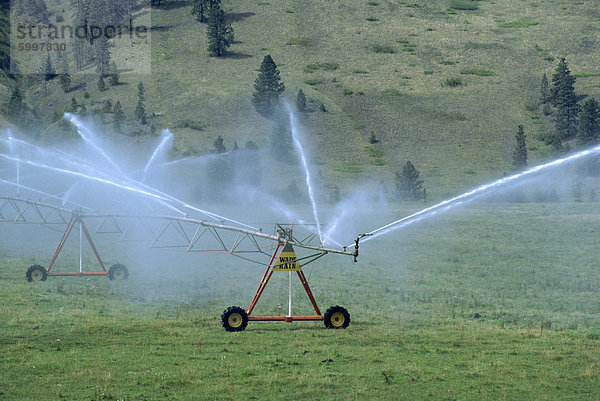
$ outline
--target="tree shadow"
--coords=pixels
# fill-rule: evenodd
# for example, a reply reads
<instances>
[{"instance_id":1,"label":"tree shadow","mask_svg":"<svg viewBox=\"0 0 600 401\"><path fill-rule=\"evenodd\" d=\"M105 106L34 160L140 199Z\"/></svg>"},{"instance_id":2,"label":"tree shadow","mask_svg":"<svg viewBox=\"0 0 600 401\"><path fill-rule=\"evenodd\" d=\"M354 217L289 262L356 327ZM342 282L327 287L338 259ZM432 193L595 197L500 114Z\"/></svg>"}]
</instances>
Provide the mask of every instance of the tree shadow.
<instances>
[{"instance_id":1,"label":"tree shadow","mask_svg":"<svg viewBox=\"0 0 600 401\"><path fill-rule=\"evenodd\" d=\"M254 12L230 13L226 13L225 16L227 22L238 22L249 17L256 15Z\"/></svg>"},{"instance_id":2,"label":"tree shadow","mask_svg":"<svg viewBox=\"0 0 600 401\"><path fill-rule=\"evenodd\" d=\"M79 84L69 87L65 93L69 93L74 92L81 89L85 88L86 84L84 83L79 83Z\"/></svg>"},{"instance_id":3,"label":"tree shadow","mask_svg":"<svg viewBox=\"0 0 600 401\"><path fill-rule=\"evenodd\" d=\"M185 0L171 0L173 1L165 0L161 0L160 2L160 6L158 6L158 2L159 1L155 0L153 2L153 8L155 8L163 10L171 10L184 7L189 5L189 2Z\"/></svg>"},{"instance_id":4,"label":"tree shadow","mask_svg":"<svg viewBox=\"0 0 600 401\"><path fill-rule=\"evenodd\" d=\"M166 31L172 28L174 26L152 26L147 29L150 31L156 31L161 32Z\"/></svg>"},{"instance_id":5,"label":"tree shadow","mask_svg":"<svg viewBox=\"0 0 600 401\"><path fill-rule=\"evenodd\" d=\"M249 54L238 52L228 52L225 58L236 59L245 59L254 57L254 56Z\"/></svg>"}]
</instances>

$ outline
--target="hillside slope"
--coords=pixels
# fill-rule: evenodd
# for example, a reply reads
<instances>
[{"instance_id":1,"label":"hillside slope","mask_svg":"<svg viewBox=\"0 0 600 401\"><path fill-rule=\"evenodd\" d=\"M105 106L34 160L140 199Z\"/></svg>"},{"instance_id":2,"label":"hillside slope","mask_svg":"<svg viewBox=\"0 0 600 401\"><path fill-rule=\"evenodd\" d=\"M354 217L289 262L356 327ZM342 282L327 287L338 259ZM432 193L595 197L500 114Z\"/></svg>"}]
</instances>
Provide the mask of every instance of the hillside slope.
<instances>
[{"instance_id":1,"label":"hillside slope","mask_svg":"<svg viewBox=\"0 0 600 401\"><path fill-rule=\"evenodd\" d=\"M265 54L272 54L286 86L285 97L293 102L299 89L316 102L303 119L311 152L326 186L361 182L361 175L374 176L392 190L393 175L408 159L418 167L428 190L436 198L482 182L508 172L517 124L524 124L532 163L551 157L551 151L537 138L552 127L538 116L539 81L543 73L551 74L559 58L565 56L573 72L588 76L577 78L576 93L599 97L598 57L600 12L595 1L541 0L525 4L519 1L472 1L477 10L452 9L461 1L315 1L223 1L223 6L235 30L236 41L228 58L218 59L207 56L205 25L194 20L188 1L166 0L152 11L152 75L122 75L123 85L98 93L93 75L75 77L86 81L92 107L105 99L121 100L129 117L134 113L137 81L143 81L147 89L147 110L156 114L151 121L159 128L170 128L176 136L174 157L210 152L214 139L221 134L228 148L251 140L267 150L272 123L256 114L250 101L259 64ZM62 94L56 82L45 97L40 91L29 94L44 111L63 107L71 98ZM189 119L207 125L203 131L174 127ZM461 86L446 86L447 79L461 80ZM370 145L368 139L372 130L380 141ZM86 102L79 91L73 93L79 101ZM328 112L318 110L321 102Z\"/></svg>"}]
</instances>

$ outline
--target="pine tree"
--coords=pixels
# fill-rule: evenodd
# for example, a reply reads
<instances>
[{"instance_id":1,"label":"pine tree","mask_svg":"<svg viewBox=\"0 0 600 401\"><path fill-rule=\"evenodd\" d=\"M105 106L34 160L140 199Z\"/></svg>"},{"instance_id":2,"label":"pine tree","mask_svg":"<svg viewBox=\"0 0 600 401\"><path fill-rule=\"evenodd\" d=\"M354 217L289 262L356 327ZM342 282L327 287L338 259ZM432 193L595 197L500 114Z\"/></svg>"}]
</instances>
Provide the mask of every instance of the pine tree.
<instances>
[{"instance_id":1,"label":"pine tree","mask_svg":"<svg viewBox=\"0 0 600 401\"><path fill-rule=\"evenodd\" d=\"M70 75L68 72L68 66L65 58L61 56L61 73L59 77L59 82L65 94L69 90L72 80Z\"/></svg>"},{"instance_id":2,"label":"pine tree","mask_svg":"<svg viewBox=\"0 0 600 401\"><path fill-rule=\"evenodd\" d=\"M139 82L138 87L138 102L135 111L136 119L143 125L147 125L147 120L146 111L144 106L145 96L145 90L142 82Z\"/></svg>"},{"instance_id":3,"label":"pine tree","mask_svg":"<svg viewBox=\"0 0 600 401\"><path fill-rule=\"evenodd\" d=\"M396 192L399 199L404 200L426 200L426 191L423 185L423 181L419 179L420 173L410 161L407 161L405 165L402 168L402 172L395 172L396 180Z\"/></svg>"},{"instance_id":4,"label":"pine tree","mask_svg":"<svg viewBox=\"0 0 600 401\"><path fill-rule=\"evenodd\" d=\"M207 36L209 44L208 49L211 56L218 57L226 56L227 50L234 40L234 31L230 24L225 21L225 14L221 7L217 5L210 7L208 21Z\"/></svg>"},{"instance_id":5,"label":"pine tree","mask_svg":"<svg viewBox=\"0 0 600 401\"><path fill-rule=\"evenodd\" d=\"M195 15L198 21L202 23L207 21L206 17L209 13L212 7L220 7L221 0L192 0L193 4L191 13Z\"/></svg>"},{"instance_id":6,"label":"pine tree","mask_svg":"<svg viewBox=\"0 0 600 401\"><path fill-rule=\"evenodd\" d=\"M369 142L370 144L374 144L379 143L379 138L378 140L374 131L371 131L370 134L369 138Z\"/></svg>"},{"instance_id":7,"label":"pine tree","mask_svg":"<svg viewBox=\"0 0 600 401\"><path fill-rule=\"evenodd\" d=\"M56 73L53 66L52 65L50 55L48 52L47 57L44 66L44 77L45 81L49 81L56 77Z\"/></svg>"},{"instance_id":8,"label":"pine tree","mask_svg":"<svg viewBox=\"0 0 600 401\"><path fill-rule=\"evenodd\" d=\"M102 111L105 113L111 113L113 109L112 103L110 100L106 100L103 105Z\"/></svg>"},{"instance_id":9,"label":"pine tree","mask_svg":"<svg viewBox=\"0 0 600 401\"><path fill-rule=\"evenodd\" d=\"M600 107L597 101L593 98L584 102L580 116L579 123L579 128L577 136L577 145L582 146L588 146L597 144L600 137Z\"/></svg>"},{"instance_id":10,"label":"pine tree","mask_svg":"<svg viewBox=\"0 0 600 401\"><path fill-rule=\"evenodd\" d=\"M298 111L303 113L307 111L307 100L305 95L301 89L300 89L297 96L296 101L296 107Z\"/></svg>"},{"instance_id":11,"label":"pine tree","mask_svg":"<svg viewBox=\"0 0 600 401\"><path fill-rule=\"evenodd\" d=\"M102 35L95 43L94 48L94 57L96 64L96 72L100 75L104 77L109 73L110 63L110 52L108 40L106 36Z\"/></svg>"},{"instance_id":12,"label":"pine tree","mask_svg":"<svg viewBox=\"0 0 600 401\"><path fill-rule=\"evenodd\" d=\"M252 102L257 112L266 117L271 117L279 103L279 96L285 89L285 87L281 80L279 72L275 63L270 55L266 55L264 58L260 67L259 74L254 84L255 92L253 96Z\"/></svg>"},{"instance_id":13,"label":"pine tree","mask_svg":"<svg viewBox=\"0 0 600 401\"><path fill-rule=\"evenodd\" d=\"M227 148L225 147L223 138L219 135L215 140L213 143L214 150L214 153L223 153L227 152Z\"/></svg>"},{"instance_id":14,"label":"pine tree","mask_svg":"<svg viewBox=\"0 0 600 401\"><path fill-rule=\"evenodd\" d=\"M71 100L70 107L69 111L72 112L77 112L79 107L79 106L74 96L73 96Z\"/></svg>"},{"instance_id":15,"label":"pine tree","mask_svg":"<svg viewBox=\"0 0 600 401\"><path fill-rule=\"evenodd\" d=\"M283 162L291 162L290 152L293 147L293 138L290 125L288 119L281 117L283 118L278 118L271 134L271 146L274 157Z\"/></svg>"},{"instance_id":16,"label":"pine tree","mask_svg":"<svg viewBox=\"0 0 600 401\"><path fill-rule=\"evenodd\" d=\"M526 136L522 125L519 125L517 132L515 136L516 141L516 145L513 152L513 161L512 163L516 171L517 170L521 170L527 166L527 160L528 156L527 153L526 140L525 142Z\"/></svg>"},{"instance_id":17,"label":"pine tree","mask_svg":"<svg viewBox=\"0 0 600 401\"><path fill-rule=\"evenodd\" d=\"M540 95L541 93L540 102L543 104L547 104L550 100L551 97L548 79L546 74L544 73L541 80L540 87Z\"/></svg>"},{"instance_id":18,"label":"pine tree","mask_svg":"<svg viewBox=\"0 0 600 401\"><path fill-rule=\"evenodd\" d=\"M119 76L117 67L115 62L113 60L112 62L109 71L109 83L111 86L115 86L119 85Z\"/></svg>"},{"instance_id":19,"label":"pine tree","mask_svg":"<svg viewBox=\"0 0 600 401\"><path fill-rule=\"evenodd\" d=\"M29 113L29 109L25 102L24 97L19 87L20 86L15 86L12 90L10 98L6 106L6 110L10 120L16 124L21 124L26 123L26 117Z\"/></svg>"},{"instance_id":20,"label":"pine tree","mask_svg":"<svg viewBox=\"0 0 600 401\"><path fill-rule=\"evenodd\" d=\"M120 101L117 101L114 106L113 109L113 126L116 131L119 132L121 131L121 124L125 121L126 117L122 109L122 107Z\"/></svg>"},{"instance_id":21,"label":"pine tree","mask_svg":"<svg viewBox=\"0 0 600 401\"><path fill-rule=\"evenodd\" d=\"M555 117L556 131L560 140L567 140L576 136L577 128L577 119L580 109L574 90L574 85L576 78L571 75L564 57L562 58L557 67L555 72L552 77L553 85L551 92L552 99L552 103L557 109Z\"/></svg>"},{"instance_id":22,"label":"pine tree","mask_svg":"<svg viewBox=\"0 0 600 401\"><path fill-rule=\"evenodd\" d=\"M99 75L97 83L98 89L101 92L106 90L106 86L105 84L104 77L101 75Z\"/></svg>"}]
</instances>

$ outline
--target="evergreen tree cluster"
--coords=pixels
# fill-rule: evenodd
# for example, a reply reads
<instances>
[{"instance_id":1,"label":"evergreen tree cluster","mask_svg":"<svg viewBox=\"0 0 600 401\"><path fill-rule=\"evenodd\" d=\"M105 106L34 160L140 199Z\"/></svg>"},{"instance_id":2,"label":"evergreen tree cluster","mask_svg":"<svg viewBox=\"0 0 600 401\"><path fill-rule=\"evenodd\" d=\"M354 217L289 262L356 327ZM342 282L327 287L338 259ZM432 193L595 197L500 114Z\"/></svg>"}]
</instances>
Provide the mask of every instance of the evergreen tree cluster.
<instances>
[{"instance_id":1,"label":"evergreen tree cluster","mask_svg":"<svg viewBox=\"0 0 600 401\"><path fill-rule=\"evenodd\" d=\"M219 5L215 5L210 7L208 19L207 37L208 41L208 49L211 56L218 57L224 57L226 54L228 49L234 40L234 32L231 24L226 21L224 12Z\"/></svg>"},{"instance_id":2,"label":"evergreen tree cluster","mask_svg":"<svg viewBox=\"0 0 600 401\"><path fill-rule=\"evenodd\" d=\"M547 75L543 75L540 87L540 100L543 105L544 114L552 114L555 125L554 132L546 137L546 142L558 150L563 149L563 143L575 139L576 146L590 146L600 142L600 109L596 100L592 98L586 100L583 104L579 104L574 87L576 79L570 72L564 56L559 62L552 76L552 87L548 82ZM550 105L554 107L554 111L550 110Z\"/></svg>"},{"instance_id":3,"label":"evergreen tree cluster","mask_svg":"<svg viewBox=\"0 0 600 401\"><path fill-rule=\"evenodd\" d=\"M197 21L203 23L207 23L207 32L208 50L211 57L225 57L228 49L234 41L234 31L230 23L227 21L225 13L221 7L221 0L192 0L192 8L191 12L196 16Z\"/></svg>"}]
</instances>

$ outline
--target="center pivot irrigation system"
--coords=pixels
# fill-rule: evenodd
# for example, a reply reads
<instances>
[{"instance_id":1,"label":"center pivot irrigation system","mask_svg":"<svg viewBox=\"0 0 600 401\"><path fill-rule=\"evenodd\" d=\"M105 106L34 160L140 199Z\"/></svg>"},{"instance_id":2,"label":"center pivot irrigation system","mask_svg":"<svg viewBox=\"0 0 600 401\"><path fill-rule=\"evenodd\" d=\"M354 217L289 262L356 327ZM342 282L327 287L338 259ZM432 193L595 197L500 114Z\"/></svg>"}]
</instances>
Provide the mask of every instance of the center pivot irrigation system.
<instances>
[{"instance_id":1,"label":"center pivot irrigation system","mask_svg":"<svg viewBox=\"0 0 600 401\"><path fill-rule=\"evenodd\" d=\"M190 253L197 252L229 254L248 261L265 265L265 270L247 311L238 306L228 307L221 316L223 327L228 331L241 331L245 329L249 321L323 321L326 327L334 329L346 328L350 322L350 315L346 309L337 305L330 307L322 314L312 293L302 267L311 263L330 253L351 256L357 261L360 238L367 234L359 235L350 251L347 246L340 250L325 248L319 242L316 234L310 233L304 238L295 237L292 225L275 224L275 234L184 217L170 216L154 216L86 213L81 209L72 211L45 203L22 199L18 197L0 197L0 222L17 224L40 225L63 234L47 267L35 264L27 268L26 277L28 281L45 281L48 276L107 276L111 280L125 280L128 276L128 269L118 262L107 269L93 239L93 235L110 234L118 236L121 241L149 241L151 248L178 250ZM253 316L253 311L274 272L289 272L289 309L287 316ZM52 269L60 253L73 231L79 231L79 271L56 272ZM292 282L293 272L297 275L315 311L315 315L309 316L292 315ZM97 271L84 271L83 246L86 240L101 270ZM307 250L309 254L298 259L294 247ZM263 262L268 258L268 263Z\"/></svg>"}]
</instances>

